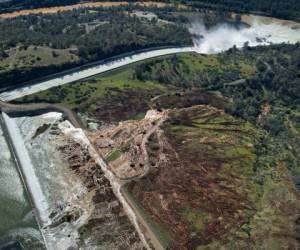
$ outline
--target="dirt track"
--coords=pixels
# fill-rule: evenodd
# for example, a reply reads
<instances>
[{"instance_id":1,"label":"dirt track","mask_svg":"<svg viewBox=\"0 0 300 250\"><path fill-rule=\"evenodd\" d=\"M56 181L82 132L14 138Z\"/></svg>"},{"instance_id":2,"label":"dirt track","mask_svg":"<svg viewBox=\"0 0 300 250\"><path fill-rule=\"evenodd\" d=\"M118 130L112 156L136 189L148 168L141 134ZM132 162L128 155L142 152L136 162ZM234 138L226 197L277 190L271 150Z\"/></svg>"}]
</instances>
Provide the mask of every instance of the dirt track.
<instances>
[{"instance_id":1,"label":"dirt track","mask_svg":"<svg viewBox=\"0 0 300 250\"><path fill-rule=\"evenodd\" d=\"M85 8L90 7L88 8L105 7L114 7L124 5L129 5L129 2L124 1L122 2L99 2L81 3L72 5L56 7L43 8L31 9L22 10L9 13L0 14L0 19L2 18L3 19L12 18L23 15L36 14L42 13L45 14L51 14L59 12L69 11L74 9ZM150 5L154 4L158 6L159 7L163 7L167 5L168 4L163 3L148 1L142 1L135 4L144 5Z\"/></svg>"},{"instance_id":2,"label":"dirt track","mask_svg":"<svg viewBox=\"0 0 300 250\"><path fill-rule=\"evenodd\" d=\"M74 113L70 110L60 105L54 104L41 103L37 104L25 104L17 105L4 102L0 101L0 110L12 116L29 115L35 115L40 114L51 111L58 112L62 112L66 119L67 119L72 123L74 127L79 128L82 126L79 121L76 117Z\"/></svg>"},{"instance_id":3,"label":"dirt track","mask_svg":"<svg viewBox=\"0 0 300 250\"><path fill-rule=\"evenodd\" d=\"M147 232L147 236L151 239L151 242L156 250L164 250L164 248L161 243L158 239L154 232L152 230L147 222L143 216L136 207L134 203L126 192L123 191L125 190L121 190L121 192L127 202L133 210L138 220L145 228Z\"/></svg>"}]
</instances>

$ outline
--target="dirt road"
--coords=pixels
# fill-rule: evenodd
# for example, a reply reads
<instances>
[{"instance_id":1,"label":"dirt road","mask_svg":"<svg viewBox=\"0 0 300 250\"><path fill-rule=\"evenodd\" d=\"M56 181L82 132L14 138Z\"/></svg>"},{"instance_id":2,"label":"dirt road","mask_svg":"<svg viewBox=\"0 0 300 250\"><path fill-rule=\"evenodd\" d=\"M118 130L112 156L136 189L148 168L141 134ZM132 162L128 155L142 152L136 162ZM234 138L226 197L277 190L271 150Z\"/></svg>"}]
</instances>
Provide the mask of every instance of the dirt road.
<instances>
[{"instance_id":1,"label":"dirt road","mask_svg":"<svg viewBox=\"0 0 300 250\"><path fill-rule=\"evenodd\" d=\"M124 189L121 189L121 192L126 201L130 206L134 212L138 220L143 226L146 229L146 233L149 238L150 238L151 242L152 243L155 250L163 250L165 249L162 245L160 241L158 239L156 235L152 230L146 221L143 216L136 207L134 203L131 199L127 193Z\"/></svg>"},{"instance_id":2,"label":"dirt road","mask_svg":"<svg viewBox=\"0 0 300 250\"><path fill-rule=\"evenodd\" d=\"M17 105L0 101L0 110L6 113L11 116L16 116L33 115L37 115L52 111L55 112L59 112L63 113L65 119L69 120L73 125L74 127L78 128L82 127L82 125L79 120L74 113L70 110L60 105L54 104L41 103L33 104L25 104Z\"/></svg>"}]
</instances>

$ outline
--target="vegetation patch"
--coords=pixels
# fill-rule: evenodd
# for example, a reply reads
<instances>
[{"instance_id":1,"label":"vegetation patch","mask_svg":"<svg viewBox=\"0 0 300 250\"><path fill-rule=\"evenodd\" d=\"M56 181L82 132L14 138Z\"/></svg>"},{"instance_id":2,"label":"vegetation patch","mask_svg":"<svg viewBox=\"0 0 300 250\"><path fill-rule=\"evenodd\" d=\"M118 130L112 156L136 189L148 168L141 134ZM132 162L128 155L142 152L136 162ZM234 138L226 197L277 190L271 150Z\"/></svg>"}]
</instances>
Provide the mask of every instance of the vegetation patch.
<instances>
[{"instance_id":1,"label":"vegetation patch","mask_svg":"<svg viewBox=\"0 0 300 250\"><path fill-rule=\"evenodd\" d=\"M45 132L51 125L52 124L44 124L38 128L32 138L33 139L34 139Z\"/></svg>"},{"instance_id":2,"label":"vegetation patch","mask_svg":"<svg viewBox=\"0 0 300 250\"><path fill-rule=\"evenodd\" d=\"M162 23L157 19L138 18L131 14L132 10L131 7L120 6L112 9L104 8L80 9L51 14L35 14L8 19L1 20L0 25L0 47L0 89L4 89L10 87L14 87L21 83L28 81L86 63L141 49L145 49L150 47L169 46L192 45L192 38L187 27L183 25L178 19L171 23L166 21ZM155 10L159 12L163 10Z\"/></svg>"},{"instance_id":3,"label":"vegetation patch","mask_svg":"<svg viewBox=\"0 0 300 250\"><path fill-rule=\"evenodd\" d=\"M177 55L170 58L155 60L151 62L147 62L136 67L135 72L138 79L143 80L156 80L163 84L174 85L184 87L208 87L213 90L221 86L225 83L229 83L242 78L246 78L255 72L255 64L246 61L242 58L226 56L226 58L222 55L206 55L190 54L188 55Z\"/></svg>"},{"instance_id":4,"label":"vegetation patch","mask_svg":"<svg viewBox=\"0 0 300 250\"><path fill-rule=\"evenodd\" d=\"M103 77L99 76L93 77L86 80L76 82L52 88L48 90L44 91L21 98L16 100L17 103L38 102L59 103L70 108L75 108L86 107L90 104L94 104L96 99L104 98L110 96L116 96L120 91L133 89L140 90L153 90L162 91L166 88L160 84L149 81L147 82L143 82L133 79L133 74L131 68L125 68L125 69L115 74L111 73Z\"/></svg>"},{"instance_id":5,"label":"vegetation patch","mask_svg":"<svg viewBox=\"0 0 300 250\"><path fill-rule=\"evenodd\" d=\"M119 158L122 154L119 150L116 150L112 151L108 156L107 155L105 159L107 162L111 162L114 161Z\"/></svg>"}]
</instances>

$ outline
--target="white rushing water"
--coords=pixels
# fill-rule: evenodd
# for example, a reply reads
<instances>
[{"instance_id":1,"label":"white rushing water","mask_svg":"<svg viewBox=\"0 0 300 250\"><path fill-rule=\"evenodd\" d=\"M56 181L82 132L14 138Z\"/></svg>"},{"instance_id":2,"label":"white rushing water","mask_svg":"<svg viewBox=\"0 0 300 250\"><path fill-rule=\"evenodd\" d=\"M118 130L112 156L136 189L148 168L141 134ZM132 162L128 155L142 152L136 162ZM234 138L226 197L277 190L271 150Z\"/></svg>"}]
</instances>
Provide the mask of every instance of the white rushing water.
<instances>
[{"instance_id":1,"label":"white rushing water","mask_svg":"<svg viewBox=\"0 0 300 250\"><path fill-rule=\"evenodd\" d=\"M0 93L0 100L5 101L9 101L28 95L48 89L52 87L59 86L64 84L69 83L92 76L98 74L114 69L133 63L147 59L170 54L179 53L190 52L194 51L194 47L177 47L179 48L158 49L150 51L144 52L138 52L135 54L130 56L126 56L122 58L113 60L109 62L100 64L96 66L92 66L86 69L71 73L67 73L66 75L62 76L49 80L43 81L40 83L33 85L19 88L15 90Z\"/></svg>"},{"instance_id":2,"label":"white rushing water","mask_svg":"<svg viewBox=\"0 0 300 250\"><path fill-rule=\"evenodd\" d=\"M43 224L47 224L50 222L48 216L48 205L44 195L39 181L34 169L32 162L30 158L19 129L14 119L10 118L7 114L3 113L3 117L5 122L15 150L17 156L20 163L22 167L22 172L26 181L28 188L33 199L34 204L38 212L38 216L42 223Z\"/></svg>"},{"instance_id":3,"label":"white rushing water","mask_svg":"<svg viewBox=\"0 0 300 250\"><path fill-rule=\"evenodd\" d=\"M56 148L59 142L57 134L51 132L51 126L61 123L62 113L51 112L39 116L11 118L4 114L4 119L7 126L14 145L16 154L20 161L22 170L25 179L40 220L41 229L48 249L51 250L76 248L79 237L78 229L86 222L93 210L92 196L87 194L88 192L80 177L75 174L62 159ZM64 216L71 213L79 215L76 220L69 222L64 222ZM42 133L37 135L37 130L46 124L51 125L48 129Z\"/></svg>"},{"instance_id":4,"label":"white rushing water","mask_svg":"<svg viewBox=\"0 0 300 250\"><path fill-rule=\"evenodd\" d=\"M19 203L26 203L27 201L24 193L25 191L22 184L21 179L19 178L17 170L15 168L11 154L3 134L1 127L0 128L0 167L1 165L0 172L0 186L1 194L4 196L8 196L13 200ZM15 189L13 193L11 189L12 185ZM2 180L2 177L6 177L4 178Z\"/></svg>"},{"instance_id":5,"label":"white rushing water","mask_svg":"<svg viewBox=\"0 0 300 250\"><path fill-rule=\"evenodd\" d=\"M34 216L32 212L32 208L27 195L26 190L24 187L16 165L10 151L1 126L0 127L0 205L0 246L8 243L9 242L19 241L23 245L25 249L44 249L43 244L43 240Z\"/></svg>"},{"instance_id":6,"label":"white rushing water","mask_svg":"<svg viewBox=\"0 0 300 250\"><path fill-rule=\"evenodd\" d=\"M197 35L194 41L197 52L207 54L217 53L228 50L228 49L233 47L234 45L239 48L243 47L246 42L249 46L268 45L272 44L289 43L295 44L300 41L300 30L287 25L285 25L279 22L275 22L267 24L254 19L250 27L238 28L228 24L221 24L208 29L207 30L201 21L193 22L190 28L190 33Z\"/></svg>"},{"instance_id":7,"label":"white rushing water","mask_svg":"<svg viewBox=\"0 0 300 250\"><path fill-rule=\"evenodd\" d=\"M86 69L78 69L78 71L61 76L32 85L23 87L13 90L0 93L0 100L5 101L9 101L28 95L48 89L57 86L69 83L111 70L133 63L147 59L154 58L160 56L178 53L193 52L208 54L218 53L227 50L235 45L238 47L243 47L246 42L251 46L264 45L283 43L295 43L300 41L300 32L299 27L296 28L286 24L276 19L272 19L272 22L268 23L262 23L259 17L252 16L251 26L248 28L242 28L238 29L232 25L222 24L216 26L209 29L205 28L201 21L196 21L191 24L190 31L191 33L196 35L193 47L182 47L162 49L156 49L145 52L138 52L130 56L124 56L123 58L115 59L105 63L100 63L95 66L91 66Z\"/></svg>"}]
</instances>

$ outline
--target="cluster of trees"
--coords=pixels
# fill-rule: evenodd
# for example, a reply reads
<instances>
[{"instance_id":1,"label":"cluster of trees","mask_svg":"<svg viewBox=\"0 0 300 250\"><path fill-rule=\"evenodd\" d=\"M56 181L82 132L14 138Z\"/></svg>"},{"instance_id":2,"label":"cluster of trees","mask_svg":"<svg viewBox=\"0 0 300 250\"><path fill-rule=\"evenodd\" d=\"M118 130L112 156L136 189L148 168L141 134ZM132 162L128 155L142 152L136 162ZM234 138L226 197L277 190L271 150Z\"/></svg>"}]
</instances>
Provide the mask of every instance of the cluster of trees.
<instances>
[{"instance_id":1,"label":"cluster of trees","mask_svg":"<svg viewBox=\"0 0 300 250\"><path fill-rule=\"evenodd\" d=\"M163 84L172 85L179 87L187 88L194 87L199 87L205 88L209 90L216 90L223 86L222 84L233 81L241 77L241 74L238 70L227 67L228 63L228 60L220 58L218 58L218 64L215 65L211 64L211 65L202 67L196 64L197 66L194 65L195 63L192 58L188 58L186 61L184 57L175 55L168 59L158 59L150 62L146 62L139 65L135 68L135 76L138 80L143 81L148 80L157 81ZM221 65L225 65L225 68L221 68Z\"/></svg>"},{"instance_id":2,"label":"cluster of trees","mask_svg":"<svg viewBox=\"0 0 300 250\"><path fill-rule=\"evenodd\" d=\"M115 49L124 45L129 46L127 50L141 48L154 44L158 46L165 45L192 44L191 37L186 27L175 24L166 24L162 25L155 20L144 20L115 9L111 10L95 9L97 12L90 13L89 10L83 9L60 13L55 14L33 15L24 16L13 19L5 20L0 23L0 37L1 35L0 47L6 49L13 47L20 43L25 46L31 45L48 46L57 49L69 48L71 46L83 47L91 52L87 54L93 54L93 50L97 49L101 49L103 55L99 57L105 57L112 54ZM97 26L94 30L87 32L84 24L89 24L93 22Z\"/></svg>"},{"instance_id":3,"label":"cluster of trees","mask_svg":"<svg viewBox=\"0 0 300 250\"><path fill-rule=\"evenodd\" d=\"M79 3L81 1L79 0L44 0L40 1L32 0L10 0L12 1L8 1L2 2L0 4L0 13L10 12L12 11L24 9L30 9L44 7L61 6Z\"/></svg>"},{"instance_id":4,"label":"cluster of trees","mask_svg":"<svg viewBox=\"0 0 300 250\"><path fill-rule=\"evenodd\" d=\"M209 9L223 11L233 11L247 13L254 13L271 15L276 17L288 19L293 19L300 20L300 2L297 0L264 0L262 1L254 0L191 0L193 1L188 0L166 0L157 2L165 2L180 3L187 4L193 7L203 9ZM0 3L0 12L7 12L20 9L57 6L67 5L79 3L81 0L45 0L41 1L29 0L12 0L8 2ZM136 0L130 0L127 2L139 2Z\"/></svg>"},{"instance_id":5,"label":"cluster of trees","mask_svg":"<svg viewBox=\"0 0 300 250\"><path fill-rule=\"evenodd\" d=\"M300 109L300 77L299 73L300 67L300 44L292 45L283 44L279 45L273 45L269 47L261 47L244 49L243 56L248 58L255 57L257 72L247 80L246 84L242 84L237 86L226 87L222 87L222 91L226 94L232 96L234 99L234 103L231 108L231 112L248 120L252 121L256 121L259 114L261 113L262 105L267 102L271 107L285 106L292 110ZM266 126L275 128L278 123L283 121L283 115L280 111L273 115L275 116L270 116L269 120L265 120Z\"/></svg>"},{"instance_id":6,"label":"cluster of trees","mask_svg":"<svg viewBox=\"0 0 300 250\"><path fill-rule=\"evenodd\" d=\"M226 59L227 65L231 60L236 61L237 68L240 62L246 62L256 65L256 71L253 75L248 75L246 79L235 84L226 84L229 82L240 78L244 78L237 69L220 70L220 68L212 67L203 71L191 70L196 66L186 63L181 57L174 57L168 60L158 60L155 62L145 63L136 67L135 74L139 80L153 80L165 84L174 85L185 88L192 87L200 87L209 90L216 90L222 92L225 96L230 97L233 101L231 105L227 107L227 111L232 114L254 123L259 121L263 127L275 134L283 130L287 118L286 110L300 110L300 44L293 45L289 44L279 44L281 45L262 46L254 48L246 47L242 50L232 49L225 53L218 56L221 61ZM259 119L264 105L267 104L272 107L269 115L263 119ZM158 68L157 64L161 64ZM283 109L277 107L284 107Z\"/></svg>"},{"instance_id":7,"label":"cluster of trees","mask_svg":"<svg viewBox=\"0 0 300 250\"><path fill-rule=\"evenodd\" d=\"M191 1L187 0L178 0L178 2L190 5L196 8L203 9L208 9L222 11L232 11L244 13L264 14L269 15L276 17L285 19L289 19L300 20L300 1L296 0L246 0L248 1L242 0L195 0Z\"/></svg>"},{"instance_id":8,"label":"cluster of trees","mask_svg":"<svg viewBox=\"0 0 300 250\"><path fill-rule=\"evenodd\" d=\"M102 8L97 8L92 11L88 9L81 9L54 14L43 14L22 16L12 19L7 19L0 22L0 35L1 39L0 44L1 57L6 56L8 50L17 46L28 47L29 45L49 47L55 49L77 48L77 54L79 58L77 65L113 56L122 53L151 47L181 45L192 45L192 38L183 20L175 23L162 23L155 19L150 20L146 19L142 19L128 13L132 11L131 7L120 7L108 9ZM26 67L8 72L2 72L0 76L0 89L13 83L16 84L20 81L28 80L36 78L40 74L36 75L37 70ZM40 72L52 72L58 69L64 69L74 65L74 63L57 66L50 65L49 67L42 68ZM160 10L160 15L165 16L166 10ZM94 26L87 30L86 25ZM159 13L158 9L153 10Z\"/></svg>"}]
</instances>

